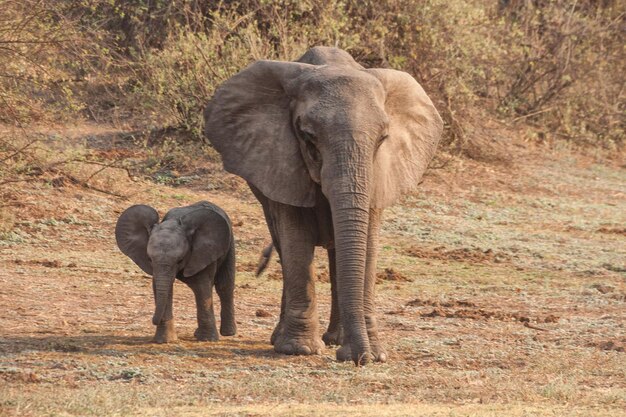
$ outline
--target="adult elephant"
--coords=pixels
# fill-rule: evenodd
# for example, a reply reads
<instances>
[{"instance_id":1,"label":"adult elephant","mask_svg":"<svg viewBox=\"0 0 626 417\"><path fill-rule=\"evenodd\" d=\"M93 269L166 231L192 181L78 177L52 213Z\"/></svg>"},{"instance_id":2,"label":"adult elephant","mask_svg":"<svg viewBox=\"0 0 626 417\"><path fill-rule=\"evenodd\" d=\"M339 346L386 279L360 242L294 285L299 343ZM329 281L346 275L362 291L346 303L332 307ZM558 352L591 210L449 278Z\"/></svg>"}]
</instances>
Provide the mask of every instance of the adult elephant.
<instances>
[{"instance_id":1,"label":"adult elephant","mask_svg":"<svg viewBox=\"0 0 626 417\"><path fill-rule=\"evenodd\" d=\"M333 295L333 309L325 340L331 342L338 338L339 322L343 328L337 360L352 360L358 365L370 360L385 361L387 355L379 339L374 310L374 289L378 238L382 209L394 203L400 195L415 188L434 154L442 132L442 120L421 86L408 73L387 69L365 69L346 52L337 48L315 47L304 54L297 62L258 60L219 86L205 110L205 134L222 156L225 169L244 178L263 207L273 242L281 259L284 281L281 317L272 337L275 351L289 354L319 354L323 346L319 331L312 266L315 246L324 246L328 249Z\"/></svg>"}]
</instances>

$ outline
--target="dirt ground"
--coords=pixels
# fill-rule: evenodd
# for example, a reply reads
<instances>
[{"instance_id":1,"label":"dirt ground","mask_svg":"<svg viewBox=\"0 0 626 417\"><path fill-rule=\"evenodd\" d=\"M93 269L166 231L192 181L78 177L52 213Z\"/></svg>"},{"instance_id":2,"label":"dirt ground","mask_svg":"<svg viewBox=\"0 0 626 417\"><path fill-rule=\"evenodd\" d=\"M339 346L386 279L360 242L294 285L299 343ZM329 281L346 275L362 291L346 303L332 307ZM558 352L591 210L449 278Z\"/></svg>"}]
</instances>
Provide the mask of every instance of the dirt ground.
<instances>
[{"instance_id":1,"label":"dirt ground","mask_svg":"<svg viewBox=\"0 0 626 417\"><path fill-rule=\"evenodd\" d=\"M126 170L106 169L89 180L98 188L126 196L121 198L56 179L20 183L1 189L0 221L14 226L0 235L0 415L83 415L194 416L198 415L417 416L523 416L546 415L613 416L626 414L626 168L615 163L595 161L563 149L518 149L509 163L483 164L453 157L443 168L430 170L420 191L385 212L379 261L378 314L390 362L359 367L334 361L334 348L327 348L321 356L293 357L274 353L268 340L279 315L281 283L279 266L274 258L263 277L254 278L254 266L269 236L258 204L241 180L224 173L213 157L199 156L190 172L168 172L168 181L131 180ZM133 203L147 203L164 215L167 209L207 199L227 210L235 225L238 259L236 299L238 334L213 343L194 341L195 308L191 291L178 281L175 287L174 314L180 342L166 345L153 344L151 280L115 246L113 231L118 214ZM134 147L119 135L97 132L80 143L106 158L145 158L145 149ZM330 294L323 251L317 255L319 308L322 327L328 323ZM84 178L101 167L85 166Z\"/></svg>"}]
</instances>

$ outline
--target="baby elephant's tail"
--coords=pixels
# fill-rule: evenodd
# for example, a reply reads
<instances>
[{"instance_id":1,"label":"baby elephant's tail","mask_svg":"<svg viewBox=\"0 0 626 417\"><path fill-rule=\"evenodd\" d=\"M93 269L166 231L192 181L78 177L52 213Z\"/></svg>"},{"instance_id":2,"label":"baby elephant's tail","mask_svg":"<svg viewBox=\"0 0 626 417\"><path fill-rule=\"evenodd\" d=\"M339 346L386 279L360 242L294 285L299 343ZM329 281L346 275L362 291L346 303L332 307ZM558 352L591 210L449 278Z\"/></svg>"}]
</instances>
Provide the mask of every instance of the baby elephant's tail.
<instances>
[{"instance_id":1,"label":"baby elephant's tail","mask_svg":"<svg viewBox=\"0 0 626 417\"><path fill-rule=\"evenodd\" d=\"M258 277L263 273L267 266L271 258L272 253L273 249L273 245L271 242L262 252L261 257L258 264L256 274L254 274Z\"/></svg>"}]
</instances>

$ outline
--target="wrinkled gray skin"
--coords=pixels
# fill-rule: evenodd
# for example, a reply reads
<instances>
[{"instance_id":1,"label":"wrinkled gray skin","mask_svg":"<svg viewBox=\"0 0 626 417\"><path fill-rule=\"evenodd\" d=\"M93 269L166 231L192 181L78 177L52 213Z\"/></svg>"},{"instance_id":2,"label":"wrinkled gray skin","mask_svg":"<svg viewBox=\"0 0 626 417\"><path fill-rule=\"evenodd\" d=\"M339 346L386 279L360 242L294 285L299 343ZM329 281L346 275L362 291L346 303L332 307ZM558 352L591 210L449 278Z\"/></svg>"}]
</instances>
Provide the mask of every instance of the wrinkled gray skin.
<instances>
[{"instance_id":1,"label":"wrinkled gray skin","mask_svg":"<svg viewBox=\"0 0 626 417\"><path fill-rule=\"evenodd\" d=\"M227 336L234 335L236 331L234 308L235 253L231 222L223 210L209 202L199 202L189 206L170 210L160 223L155 209L145 205L135 205L124 211L118 220L115 232L117 244L121 251L128 256L146 273L153 276L153 288L155 303L153 322L157 327L154 341L158 343L172 342L177 339L173 321L172 304L174 279L178 278L192 289L196 298L198 327L195 333L196 339L202 341L215 341L219 339L214 316L212 294L214 284L221 303L221 315L220 334Z\"/></svg>"},{"instance_id":2,"label":"wrinkled gray skin","mask_svg":"<svg viewBox=\"0 0 626 417\"><path fill-rule=\"evenodd\" d=\"M225 169L246 179L263 208L275 248L280 256L284 280L281 317L271 339L276 351L291 354L319 354L324 345L320 336L312 268L314 246L324 246L328 251L333 297L330 325L323 338L327 344L340 343L336 358L362 364L370 360L384 361L387 356L378 335L378 327L374 312L374 289L379 230L382 210L395 202L400 195L415 188L433 156L442 133L442 120L421 86L409 74L389 69L364 69L346 52L335 48L317 47L310 50L296 62L257 61L222 84L216 91L205 110L205 134L222 156Z\"/></svg>"}]
</instances>

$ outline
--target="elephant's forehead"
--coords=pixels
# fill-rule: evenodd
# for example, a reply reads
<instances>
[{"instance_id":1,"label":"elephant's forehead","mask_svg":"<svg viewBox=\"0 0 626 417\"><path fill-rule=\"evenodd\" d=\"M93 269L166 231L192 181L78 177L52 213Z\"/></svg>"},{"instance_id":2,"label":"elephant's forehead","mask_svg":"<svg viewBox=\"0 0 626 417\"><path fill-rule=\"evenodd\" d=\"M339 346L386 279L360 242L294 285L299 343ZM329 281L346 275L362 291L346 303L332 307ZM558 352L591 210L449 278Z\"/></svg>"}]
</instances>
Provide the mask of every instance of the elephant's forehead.
<instances>
[{"instance_id":1,"label":"elephant's forehead","mask_svg":"<svg viewBox=\"0 0 626 417\"><path fill-rule=\"evenodd\" d=\"M172 224L168 221L155 226L151 233L148 245L148 251L182 251L186 242L186 238L184 233L180 227L175 224L176 222L172 222Z\"/></svg>"},{"instance_id":2,"label":"elephant's forehead","mask_svg":"<svg viewBox=\"0 0 626 417\"><path fill-rule=\"evenodd\" d=\"M170 219L162 222L154 226L153 233L163 232L168 233L175 233L177 232L182 233L182 229L180 225L176 219Z\"/></svg>"},{"instance_id":3,"label":"elephant's forehead","mask_svg":"<svg viewBox=\"0 0 626 417\"><path fill-rule=\"evenodd\" d=\"M368 98L384 100L385 92L382 84L378 79L365 71L342 67L324 66L311 73L304 83L304 88L308 94L319 97L333 98L346 100L351 99L362 100Z\"/></svg>"},{"instance_id":4,"label":"elephant's forehead","mask_svg":"<svg viewBox=\"0 0 626 417\"><path fill-rule=\"evenodd\" d=\"M363 130L368 124L377 129L387 125L387 117L384 110L386 94L382 85L378 79L362 71L356 70L339 71L334 70L311 78L306 83L304 93L298 100L302 103L303 115L303 124L317 125L317 129L326 128L334 129L339 125L346 127L353 124Z\"/></svg>"}]
</instances>

